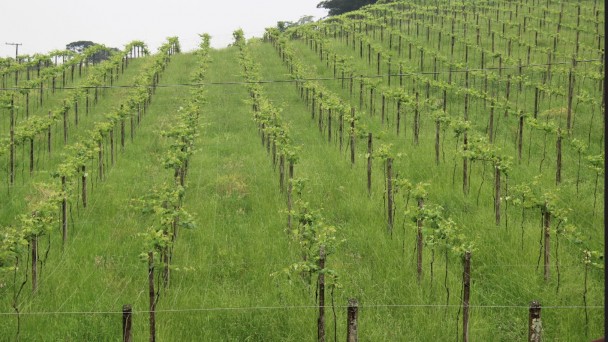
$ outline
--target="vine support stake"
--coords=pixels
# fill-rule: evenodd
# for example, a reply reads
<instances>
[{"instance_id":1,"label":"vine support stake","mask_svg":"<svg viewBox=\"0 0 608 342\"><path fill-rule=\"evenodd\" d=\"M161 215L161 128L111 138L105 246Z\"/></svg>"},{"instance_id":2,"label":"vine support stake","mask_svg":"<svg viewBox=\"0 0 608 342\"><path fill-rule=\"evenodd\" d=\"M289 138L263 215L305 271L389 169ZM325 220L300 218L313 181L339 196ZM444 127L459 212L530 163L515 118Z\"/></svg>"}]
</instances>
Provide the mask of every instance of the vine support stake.
<instances>
[{"instance_id":1,"label":"vine support stake","mask_svg":"<svg viewBox=\"0 0 608 342\"><path fill-rule=\"evenodd\" d=\"M148 274L149 296L149 325L150 335L149 342L155 342L156 340L155 312L156 301L155 297L154 276L154 254L151 250L148 254Z\"/></svg>"},{"instance_id":2,"label":"vine support stake","mask_svg":"<svg viewBox=\"0 0 608 342\"><path fill-rule=\"evenodd\" d=\"M68 224L67 219L68 221L67 212L67 205L66 182L66 176L62 176L61 179L61 186L63 194L62 195L61 209L62 215L61 213L62 221L62 246L64 249L67 241L68 228Z\"/></svg>"},{"instance_id":3,"label":"vine support stake","mask_svg":"<svg viewBox=\"0 0 608 342\"><path fill-rule=\"evenodd\" d=\"M367 162L367 185L368 195L371 196L372 171L372 140L373 142L372 134L370 131L368 134L368 146L367 157L368 155Z\"/></svg>"},{"instance_id":4,"label":"vine support stake","mask_svg":"<svg viewBox=\"0 0 608 342\"><path fill-rule=\"evenodd\" d=\"M422 277L423 250L423 236L422 232L423 228L423 222L422 218L418 218L416 223L417 227L416 249L417 253L417 280L419 285L420 285ZM418 198L418 207L421 212L424 207L424 198Z\"/></svg>"},{"instance_id":5,"label":"vine support stake","mask_svg":"<svg viewBox=\"0 0 608 342\"><path fill-rule=\"evenodd\" d=\"M348 299L347 318L347 342L358 342L357 324L358 314L358 303L356 299Z\"/></svg>"},{"instance_id":6,"label":"vine support stake","mask_svg":"<svg viewBox=\"0 0 608 342\"><path fill-rule=\"evenodd\" d=\"M123 337L123 342L132 342L132 306L127 304L128 305L123 305L122 309L123 317L122 315Z\"/></svg>"},{"instance_id":7,"label":"vine support stake","mask_svg":"<svg viewBox=\"0 0 608 342\"><path fill-rule=\"evenodd\" d=\"M325 342L325 276L324 272L325 264L325 246L321 245L319 249L319 267L318 284L319 305L318 330L318 342Z\"/></svg>"},{"instance_id":8,"label":"vine support stake","mask_svg":"<svg viewBox=\"0 0 608 342\"><path fill-rule=\"evenodd\" d=\"M469 311L470 289L470 266L471 252L467 250L464 255L464 261L463 284L463 342L469 342Z\"/></svg>"},{"instance_id":9,"label":"vine support stake","mask_svg":"<svg viewBox=\"0 0 608 342\"><path fill-rule=\"evenodd\" d=\"M541 340L542 327L541 314L541 304L535 300L530 303L529 313L529 317L528 330L529 330L528 337L528 342L540 342Z\"/></svg>"},{"instance_id":10,"label":"vine support stake","mask_svg":"<svg viewBox=\"0 0 608 342\"><path fill-rule=\"evenodd\" d=\"M495 187L494 192L494 204L495 218L495 222L496 226L500 226L501 216L500 208L501 196L501 171L498 165L494 165L495 182L494 187Z\"/></svg>"},{"instance_id":11,"label":"vine support stake","mask_svg":"<svg viewBox=\"0 0 608 342\"><path fill-rule=\"evenodd\" d=\"M293 186L294 168L294 164L293 160L289 160L288 173L288 186L287 195L288 217L288 228L291 229L292 223L292 198Z\"/></svg>"},{"instance_id":12,"label":"vine support stake","mask_svg":"<svg viewBox=\"0 0 608 342\"><path fill-rule=\"evenodd\" d=\"M350 151L351 163L351 167L354 165L355 161L355 112L354 108L351 108L351 122L350 127L351 125L350 138Z\"/></svg>"},{"instance_id":13,"label":"vine support stake","mask_svg":"<svg viewBox=\"0 0 608 342\"><path fill-rule=\"evenodd\" d=\"M387 186L387 206L388 220L387 225L388 233L392 236L394 219L393 216L393 195L392 182L393 184L392 175L392 168L393 158L387 158L386 163L386 174L387 180L386 178Z\"/></svg>"},{"instance_id":14,"label":"vine support stake","mask_svg":"<svg viewBox=\"0 0 608 342\"><path fill-rule=\"evenodd\" d=\"M11 95L10 110L10 144L9 148L10 152L9 163L9 180L11 187L14 183L15 175L15 124L14 101L14 97L15 96Z\"/></svg>"},{"instance_id":15,"label":"vine support stake","mask_svg":"<svg viewBox=\"0 0 608 342\"><path fill-rule=\"evenodd\" d=\"M544 239L544 281L548 281L550 274L550 231L551 213L547 207L546 202L542 212L543 225Z\"/></svg>"}]
</instances>

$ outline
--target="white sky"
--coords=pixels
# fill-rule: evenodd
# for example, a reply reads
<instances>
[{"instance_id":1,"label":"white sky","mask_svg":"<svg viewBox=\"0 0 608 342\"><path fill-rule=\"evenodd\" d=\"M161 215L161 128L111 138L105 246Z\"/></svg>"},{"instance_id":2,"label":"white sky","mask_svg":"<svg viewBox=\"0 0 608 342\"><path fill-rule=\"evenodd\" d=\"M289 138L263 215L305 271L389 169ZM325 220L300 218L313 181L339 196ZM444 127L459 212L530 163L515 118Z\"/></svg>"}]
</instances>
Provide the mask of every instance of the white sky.
<instances>
[{"instance_id":1,"label":"white sky","mask_svg":"<svg viewBox=\"0 0 608 342\"><path fill-rule=\"evenodd\" d=\"M217 48L224 47L232 42L232 31L241 27L247 37L261 37L266 27L275 26L278 20L297 21L302 15L311 15L318 19L327 15L327 10L315 8L319 0L219 0L213 1L197 0L63 0L59 1L45 0L0 0L0 57L15 56L15 47L4 43L23 43L19 48L19 54L46 53L54 49L63 50L68 43L81 40L87 40L121 49L132 40L143 40L154 53L168 36L178 36L183 50L188 51L194 50L200 41L198 33L208 33L212 36L211 45Z\"/></svg>"}]
</instances>

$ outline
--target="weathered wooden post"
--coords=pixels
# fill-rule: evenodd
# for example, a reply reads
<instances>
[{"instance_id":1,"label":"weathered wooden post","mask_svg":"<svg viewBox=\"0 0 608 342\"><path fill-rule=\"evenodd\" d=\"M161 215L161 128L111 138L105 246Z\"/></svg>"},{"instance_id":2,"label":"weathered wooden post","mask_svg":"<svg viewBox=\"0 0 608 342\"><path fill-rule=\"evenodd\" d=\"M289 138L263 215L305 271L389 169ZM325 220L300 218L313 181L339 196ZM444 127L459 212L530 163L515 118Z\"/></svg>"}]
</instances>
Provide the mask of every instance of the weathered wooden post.
<instances>
[{"instance_id":1,"label":"weathered wooden post","mask_svg":"<svg viewBox=\"0 0 608 342\"><path fill-rule=\"evenodd\" d=\"M63 195L62 196L61 206L62 228L62 248L66 248L65 247L67 241L68 227L68 210L67 206L66 183L66 177L64 174L61 178L61 187Z\"/></svg>"},{"instance_id":2,"label":"weathered wooden post","mask_svg":"<svg viewBox=\"0 0 608 342\"><path fill-rule=\"evenodd\" d=\"M420 285L422 277L423 250L423 232L422 234L423 226L423 222L422 218L418 218L416 223L417 227L416 249L417 255L417 280L419 285ZM421 212L424 208L424 198L418 198L417 203L419 209Z\"/></svg>"},{"instance_id":3,"label":"weathered wooden post","mask_svg":"<svg viewBox=\"0 0 608 342\"><path fill-rule=\"evenodd\" d=\"M351 163L351 167L354 165L355 161L355 112L354 108L351 108L351 118L350 145L350 151Z\"/></svg>"},{"instance_id":4,"label":"weathered wooden post","mask_svg":"<svg viewBox=\"0 0 608 342\"><path fill-rule=\"evenodd\" d=\"M281 193L285 192L284 191L285 170L285 157L284 153L281 153L279 157L279 188Z\"/></svg>"},{"instance_id":5,"label":"weathered wooden post","mask_svg":"<svg viewBox=\"0 0 608 342\"><path fill-rule=\"evenodd\" d=\"M82 185L81 196L83 207L86 208L87 206L87 179L86 166L82 164L81 169L82 170L81 181Z\"/></svg>"},{"instance_id":6,"label":"weathered wooden post","mask_svg":"<svg viewBox=\"0 0 608 342\"><path fill-rule=\"evenodd\" d=\"M156 342L155 310L156 302L155 296L154 277L154 254L151 250L148 254L148 273L149 295L149 325L150 335L149 342Z\"/></svg>"},{"instance_id":7,"label":"weathered wooden post","mask_svg":"<svg viewBox=\"0 0 608 342\"><path fill-rule=\"evenodd\" d=\"M368 133L368 141L367 162L367 185L368 195L372 196L371 195L372 172L372 133Z\"/></svg>"},{"instance_id":8,"label":"weathered wooden post","mask_svg":"<svg viewBox=\"0 0 608 342\"><path fill-rule=\"evenodd\" d=\"M123 342L132 342L132 306L127 304L128 305L123 305L122 310L123 315L122 316L123 338Z\"/></svg>"},{"instance_id":9,"label":"weathered wooden post","mask_svg":"<svg viewBox=\"0 0 608 342\"><path fill-rule=\"evenodd\" d=\"M323 245L321 245L319 251L319 259L318 264L319 268L318 283L319 309L319 315L317 324L318 328L318 342L325 342L325 276L324 272L325 264L325 249Z\"/></svg>"},{"instance_id":10,"label":"weathered wooden post","mask_svg":"<svg viewBox=\"0 0 608 342\"><path fill-rule=\"evenodd\" d=\"M495 219L495 223L498 227L500 225L501 217L500 207L501 199L501 171L498 165L496 163L494 166L494 181L495 179L494 186L494 203Z\"/></svg>"},{"instance_id":11,"label":"weathered wooden post","mask_svg":"<svg viewBox=\"0 0 608 342\"><path fill-rule=\"evenodd\" d=\"M387 186L387 209L388 219L387 226L388 232L392 237L394 219L393 216L393 192L392 185L393 181L392 172L392 168L393 158L387 158L386 163L386 174L387 180L386 178Z\"/></svg>"},{"instance_id":12,"label":"weathered wooden post","mask_svg":"<svg viewBox=\"0 0 608 342\"><path fill-rule=\"evenodd\" d=\"M357 320L358 314L358 303L356 299L348 299L347 318L347 342L358 342Z\"/></svg>"},{"instance_id":13,"label":"weathered wooden post","mask_svg":"<svg viewBox=\"0 0 608 342\"><path fill-rule=\"evenodd\" d=\"M551 213L546 202L542 209L543 230L544 234L544 280L548 281L550 274L550 231Z\"/></svg>"},{"instance_id":14,"label":"weathered wooden post","mask_svg":"<svg viewBox=\"0 0 608 342\"><path fill-rule=\"evenodd\" d=\"M293 160L289 160L288 173L288 184L287 195L288 217L288 228L292 229L291 228L292 224L292 196L293 188L294 166L294 162Z\"/></svg>"},{"instance_id":15,"label":"weathered wooden post","mask_svg":"<svg viewBox=\"0 0 608 342\"><path fill-rule=\"evenodd\" d=\"M466 250L464 257L463 285L463 342L469 342L469 311L470 289L470 264L471 252Z\"/></svg>"},{"instance_id":16,"label":"weathered wooden post","mask_svg":"<svg viewBox=\"0 0 608 342\"><path fill-rule=\"evenodd\" d=\"M529 330L528 339L529 342L541 342L542 329L541 312L541 305L537 300L530 302L529 315L529 322L528 326Z\"/></svg>"},{"instance_id":17,"label":"weathered wooden post","mask_svg":"<svg viewBox=\"0 0 608 342\"><path fill-rule=\"evenodd\" d=\"M14 99L14 95L11 95L10 112L10 136L9 155L10 153L9 162L9 183L11 186L14 184L15 176L15 124Z\"/></svg>"}]
</instances>

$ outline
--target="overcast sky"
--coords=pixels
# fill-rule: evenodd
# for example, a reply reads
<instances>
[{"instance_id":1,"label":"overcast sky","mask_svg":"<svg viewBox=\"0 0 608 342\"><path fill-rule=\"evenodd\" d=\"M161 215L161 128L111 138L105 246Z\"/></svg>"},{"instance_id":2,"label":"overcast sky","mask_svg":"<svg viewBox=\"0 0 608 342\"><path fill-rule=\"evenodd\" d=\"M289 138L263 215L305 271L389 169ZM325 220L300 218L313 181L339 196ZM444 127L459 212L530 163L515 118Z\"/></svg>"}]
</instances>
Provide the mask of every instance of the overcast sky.
<instances>
[{"instance_id":1,"label":"overcast sky","mask_svg":"<svg viewBox=\"0 0 608 342\"><path fill-rule=\"evenodd\" d=\"M198 33L209 33L212 37L212 47L224 47L232 42L232 32L238 28L242 28L248 38L253 36L261 37L266 27L275 26L278 20L297 21L302 15L311 15L318 19L327 15L326 9L317 9L316 4L321 0L220 0L214 1L196 0L63 0L59 1L45 0L0 0L0 57L14 56L15 48L4 43L23 43L19 48L19 54L46 53L54 49L63 50L68 43L81 40L88 40L122 49L128 43L133 40L142 40L155 52L168 36L178 36L183 50L188 51L195 49L199 42Z\"/></svg>"}]
</instances>

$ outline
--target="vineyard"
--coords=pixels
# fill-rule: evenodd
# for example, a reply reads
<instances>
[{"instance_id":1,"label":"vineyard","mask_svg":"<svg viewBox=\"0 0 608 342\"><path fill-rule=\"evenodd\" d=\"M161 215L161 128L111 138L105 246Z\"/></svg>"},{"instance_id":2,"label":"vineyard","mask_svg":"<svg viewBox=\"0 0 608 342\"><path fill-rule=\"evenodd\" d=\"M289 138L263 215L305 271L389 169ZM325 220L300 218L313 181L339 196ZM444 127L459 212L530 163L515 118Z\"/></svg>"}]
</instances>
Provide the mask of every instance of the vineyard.
<instances>
[{"instance_id":1,"label":"vineyard","mask_svg":"<svg viewBox=\"0 0 608 342\"><path fill-rule=\"evenodd\" d=\"M182 53L178 38L171 37L154 53L142 41L133 41L101 63L90 63L90 57L107 47L96 45L79 54L68 51L0 60L0 335L2 340L37 341L75 340L174 341L254 340L259 341L361 340L380 341L588 341L603 336L604 308L604 9L602 1L563 2L520 0L508 2L383 2L338 16L281 30L268 27L263 37L246 40L244 31L235 29L233 45L220 51L209 48L213 37L202 33L197 51Z\"/></svg>"}]
</instances>

